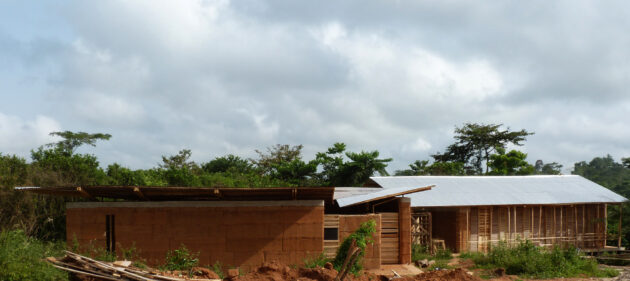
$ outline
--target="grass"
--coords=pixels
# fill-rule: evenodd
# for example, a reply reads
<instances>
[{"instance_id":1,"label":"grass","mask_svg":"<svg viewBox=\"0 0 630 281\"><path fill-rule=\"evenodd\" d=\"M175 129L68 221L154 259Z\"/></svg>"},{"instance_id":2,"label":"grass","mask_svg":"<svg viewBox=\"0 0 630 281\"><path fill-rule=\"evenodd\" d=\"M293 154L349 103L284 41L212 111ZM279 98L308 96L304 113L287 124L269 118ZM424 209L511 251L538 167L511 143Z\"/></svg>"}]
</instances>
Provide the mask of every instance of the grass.
<instances>
[{"instance_id":1,"label":"grass","mask_svg":"<svg viewBox=\"0 0 630 281\"><path fill-rule=\"evenodd\" d=\"M575 247L564 248L556 247L549 249L536 246L530 241L523 241L515 246L509 247L506 243L502 242L492 248L488 254L467 254L462 258L471 258L475 263L477 267L489 270L493 270L497 268L504 268L506 273L510 275L516 275L527 278L547 278L570 277L614 277L618 275L618 271L611 269L600 269L596 260L584 258Z\"/></svg>"},{"instance_id":2,"label":"grass","mask_svg":"<svg viewBox=\"0 0 630 281\"><path fill-rule=\"evenodd\" d=\"M52 256L59 256L64 254L65 243L61 242L44 242L27 236L23 231L17 230L0 232L0 280L10 281L19 280L43 280L45 281L68 280L68 275L63 271L57 269L46 263L43 259Z\"/></svg>"},{"instance_id":3,"label":"grass","mask_svg":"<svg viewBox=\"0 0 630 281\"><path fill-rule=\"evenodd\" d=\"M309 268L324 267L325 264L330 261L324 254L325 253L320 253L319 255L312 257L308 257L304 259L304 266L305 268Z\"/></svg>"},{"instance_id":4,"label":"grass","mask_svg":"<svg viewBox=\"0 0 630 281\"><path fill-rule=\"evenodd\" d=\"M222 269L223 267L223 265L218 261L217 261L212 265L213 266L208 268L210 268L218 275L220 279L224 279L226 277Z\"/></svg>"},{"instance_id":5,"label":"grass","mask_svg":"<svg viewBox=\"0 0 630 281\"><path fill-rule=\"evenodd\" d=\"M444 249L437 250L433 255L429 253L429 251L427 247L417 244L412 244L412 261L425 260L432 260L436 262L427 268L428 270L451 269L454 268L448 264L453 257L452 252L448 249L442 250Z\"/></svg>"}]
</instances>

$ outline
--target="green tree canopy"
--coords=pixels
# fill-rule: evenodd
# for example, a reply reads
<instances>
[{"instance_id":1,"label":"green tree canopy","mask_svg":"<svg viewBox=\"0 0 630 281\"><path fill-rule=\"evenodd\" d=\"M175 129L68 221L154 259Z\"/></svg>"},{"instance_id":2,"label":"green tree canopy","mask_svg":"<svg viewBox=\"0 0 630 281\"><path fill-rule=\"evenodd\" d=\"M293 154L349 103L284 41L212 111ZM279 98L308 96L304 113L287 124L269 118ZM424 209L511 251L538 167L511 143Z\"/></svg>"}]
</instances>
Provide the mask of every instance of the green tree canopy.
<instances>
[{"instance_id":1,"label":"green tree canopy","mask_svg":"<svg viewBox=\"0 0 630 281\"><path fill-rule=\"evenodd\" d=\"M370 177L376 173L380 175L388 175L386 168L388 163L392 161L392 158L379 159L379 151L373 151L369 152L363 151L357 153L353 152L346 152L346 145L343 143L336 143L324 153L317 153L315 161L322 166L322 171L318 176L322 184L332 186L359 186L365 183Z\"/></svg>"},{"instance_id":2,"label":"green tree canopy","mask_svg":"<svg viewBox=\"0 0 630 281\"><path fill-rule=\"evenodd\" d=\"M84 132L78 132L64 131L62 132L51 132L50 135L53 136L58 136L63 138L61 141L54 143L47 144L48 147L55 147L68 154L72 154L79 146L86 144L93 146L95 146L96 141L101 140L108 140L112 137L110 134L106 134L100 133L91 134Z\"/></svg>"},{"instance_id":3,"label":"green tree canopy","mask_svg":"<svg viewBox=\"0 0 630 281\"><path fill-rule=\"evenodd\" d=\"M529 175L533 174L535 170L533 166L526 161L527 154L516 150L512 150L506 153L506 149L500 147L496 149L497 153L490 155L490 161L488 164L491 170L488 174L493 175Z\"/></svg>"},{"instance_id":4,"label":"green tree canopy","mask_svg":"<svg viewBox=\"0 0 630 281\"><path fill-rule=\"evenodd\" d=\"M247 160L233 154L229 154L229 155L218 157L206 163L202 164L202 168L205 172L210 173L221 173L225 172L244 173L248 173L252 171L253 167L252 163Z\"/></svg>"},{"instance_id":5,"label":"green tree canopy","mask_svg":"<svg viewBox=\"0 0 630 281\"><path fill-rule=\"evenodd\" d=\"M490 160L490 156L499 148L505 149L508 144L521 145L528 135L532 135L534 132L529 132L523 129L519 131L512 131L508 128L504 130L498 129L504 124L487 124L467 123L460 127L455 127L455 143L449 145L444 153L437 153L432 156L436 162L458 162L465 163L465 167L469 174L483 174L485 165L485 172L487 173L489 169L488 164Z\"/></svg>"}]
</instances>

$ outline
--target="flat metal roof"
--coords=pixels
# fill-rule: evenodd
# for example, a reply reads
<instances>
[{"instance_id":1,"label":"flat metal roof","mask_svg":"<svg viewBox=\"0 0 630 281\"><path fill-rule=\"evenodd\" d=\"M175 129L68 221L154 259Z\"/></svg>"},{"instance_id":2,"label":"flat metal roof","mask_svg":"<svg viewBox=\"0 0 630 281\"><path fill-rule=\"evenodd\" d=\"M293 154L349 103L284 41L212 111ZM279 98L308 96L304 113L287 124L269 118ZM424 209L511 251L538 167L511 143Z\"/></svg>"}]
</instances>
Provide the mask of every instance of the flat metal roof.
<instances>
[{"instance_id":1,"label":"flat metal roof","mask_svg":"<svg viewBox=\"0 0 630 281\"><path fill-rule=\"evenodd\" d=\"M73 197L82 197L90 199L94 199L98 197L139 201L207 201L211 200L218 201L253 201L286 200L323 200L328 203L332 203L334 191L334 187L289 187L267 188L229 188L183 187L161 187L139 186L97 186L69 187L15 187L16 190L22 190L42 194Z\"/></svg>"},{"instance_id":2,"label":"flat metal roof","mask_svg":"<svg viewBox=\"0 0 630 281\"><path fill-rule=\"evenodd\" d=\"M575 204L582 203L621 203L629 200L604 187L580 176L574 175L545 175L543 176L405 176L371 177L371 184L375 183L385 189L416 188L421 186L436 185L432 190L407 195L411 200L412 207L438 207L463 206L508 205Z\"/></svg>"}]
</instances>

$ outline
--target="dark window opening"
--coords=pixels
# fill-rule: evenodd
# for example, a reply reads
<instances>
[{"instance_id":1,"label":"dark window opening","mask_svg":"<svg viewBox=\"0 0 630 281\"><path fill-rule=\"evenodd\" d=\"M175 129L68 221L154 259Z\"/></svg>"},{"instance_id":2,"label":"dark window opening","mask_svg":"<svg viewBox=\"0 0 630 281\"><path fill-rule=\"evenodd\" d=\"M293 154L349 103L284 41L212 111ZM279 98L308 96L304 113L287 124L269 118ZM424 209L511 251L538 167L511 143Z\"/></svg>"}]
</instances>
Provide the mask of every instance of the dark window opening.
<instances>
[{"instance_id":1,"label":"dark window opening","mask_svg":"<svg viewBox=\"0 0 630 281\"><path fill-rule=\"evenodd\" d=\"M338 240L338 228L324 228L324 240Z\"/></svg>"},{"instance_id":2,"label":"dark window opening","mask_svg":"<svg viewBox=\"0 0 630 281\"><path fill-rule=\"evenodd\" d=\"M115 253L115 219L114 215L106 215L106 250L111 253Z\"/></svg>"}]
</instances>

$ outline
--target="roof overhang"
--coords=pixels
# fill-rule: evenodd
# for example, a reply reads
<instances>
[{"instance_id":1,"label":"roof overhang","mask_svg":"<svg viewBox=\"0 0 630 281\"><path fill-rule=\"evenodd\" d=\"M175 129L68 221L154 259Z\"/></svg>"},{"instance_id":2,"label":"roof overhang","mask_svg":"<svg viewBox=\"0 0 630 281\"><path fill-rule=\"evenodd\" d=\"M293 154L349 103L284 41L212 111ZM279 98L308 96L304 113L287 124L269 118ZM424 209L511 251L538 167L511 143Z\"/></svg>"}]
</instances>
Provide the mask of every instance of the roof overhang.
<instances>
[{"instance_id":1,"label":"roof overhang","mask_svg":"<svg viewBox=\"0 0 630 281\"><path fill-rule=\"evenodd\" d=\"M346 207L363 204L379 200L391 198L424 191L430 190L436 185L427 185L429 186L417 187L402 187L398 188L378 189L374 192L370 193L336 199L336 201L340 207Z\"/></svg>"}]
</instances>

